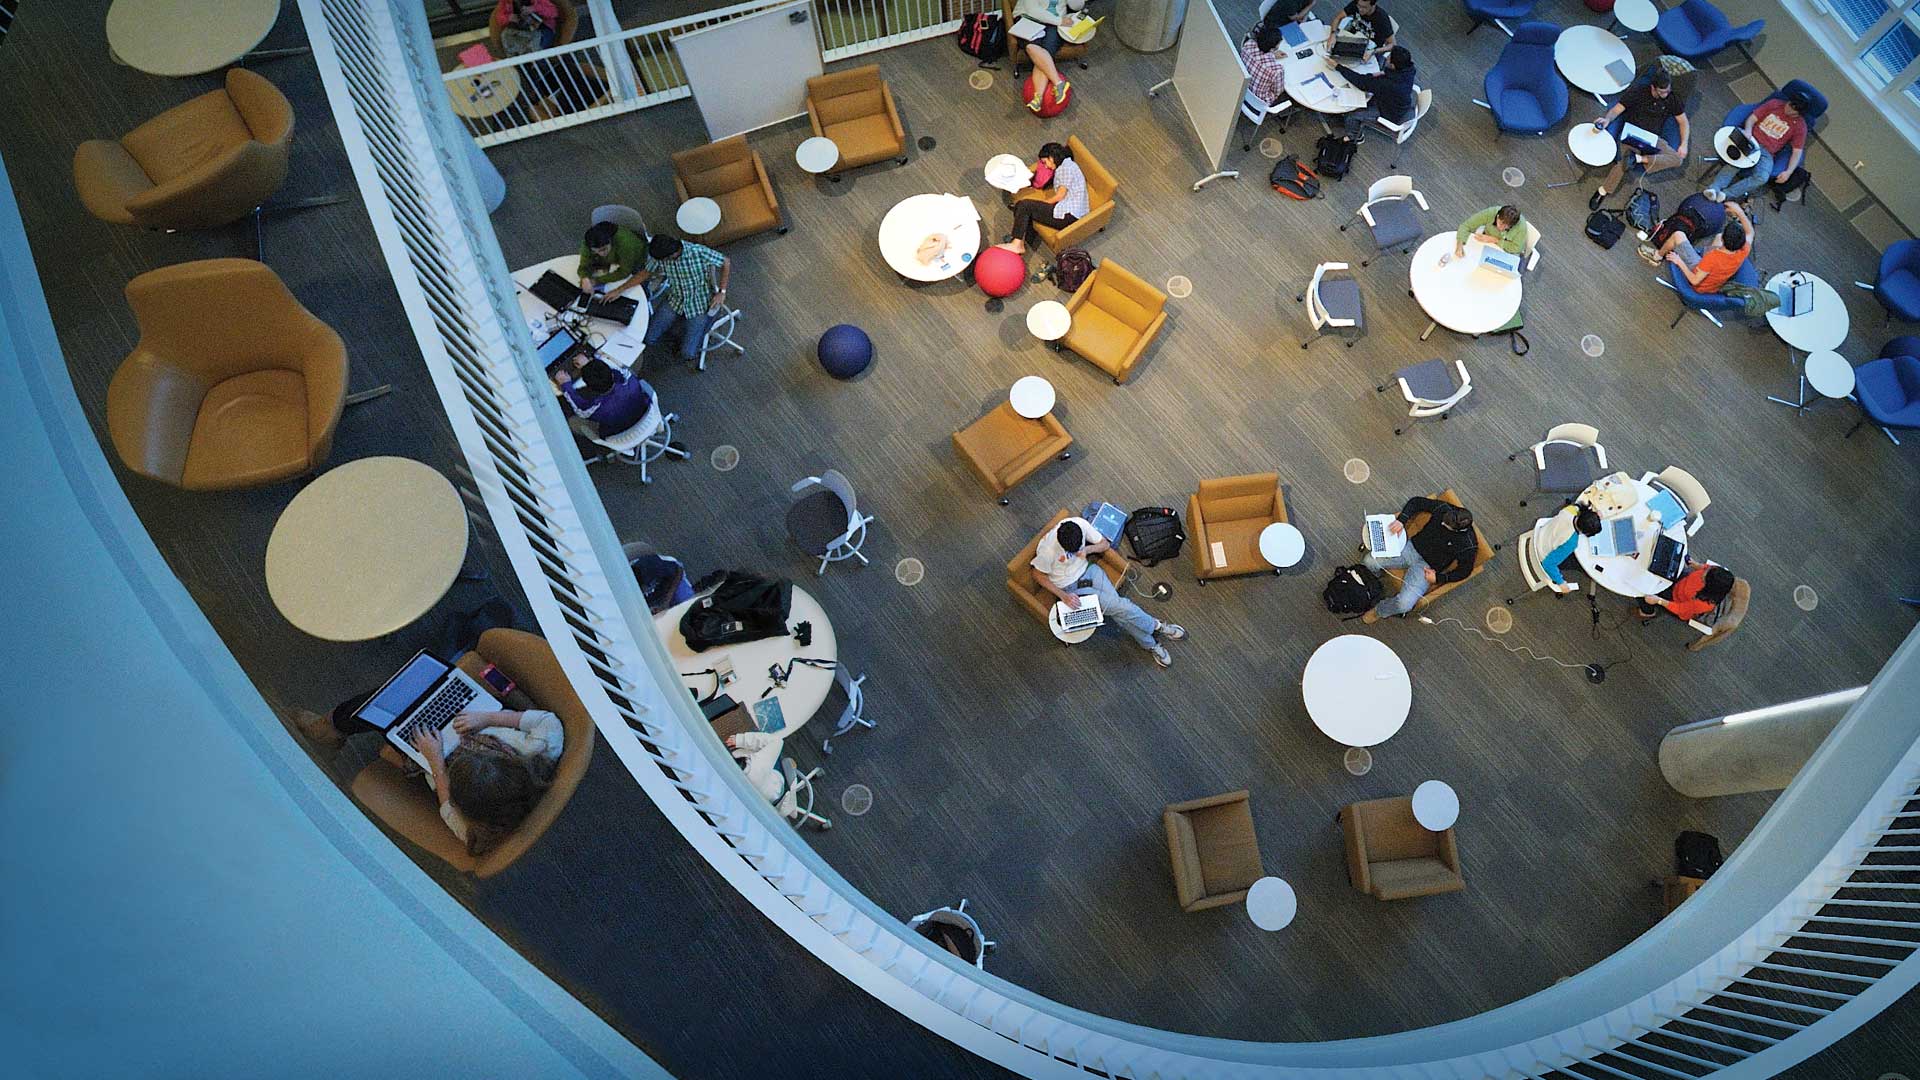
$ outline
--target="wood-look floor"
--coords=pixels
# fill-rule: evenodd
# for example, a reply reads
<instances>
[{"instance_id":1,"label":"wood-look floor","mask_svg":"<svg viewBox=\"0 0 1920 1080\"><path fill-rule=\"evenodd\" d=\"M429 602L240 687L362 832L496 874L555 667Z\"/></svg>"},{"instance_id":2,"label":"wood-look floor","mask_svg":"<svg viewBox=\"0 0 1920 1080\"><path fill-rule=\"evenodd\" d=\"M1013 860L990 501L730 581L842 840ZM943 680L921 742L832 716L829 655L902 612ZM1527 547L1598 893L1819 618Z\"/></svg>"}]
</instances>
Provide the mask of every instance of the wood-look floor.
<instances>
[{"instance_id":1,"label":"wood-look floor","mask_svg":"<svg viewBox=\"0 0 1920 1080\"><path fill-rule=\"evenodd\" d=\"M754 134L793 229L729 244L746 353L696 376L662 354L648 368L695 459L659 466L649 488L629 469L600 470L602 497L624 537L650 539L702 571L731 565L790 575L823 599L880 727L837 743L822 788L870 785L874 810L808 837L854 884L902 916L966 896L1000 945L990 970L1074 1006L1178 1030L1254 1039L1328 1039L1390 1032L1459 1018L1515 999L1599 960L1648 927L1675 831L1701 827L1734 847L1769 803L1765 795L1696 802L1668 790L1654 766L1658 739L1671 724L1866 681L1913 623L1892 597L1919 577L1902 538L1917 488L1911 455L1871 429L1842 441L1853 407L1828 402L1800 418L1763 397L1793 391L1786 350L1768 331L1687 318L1669 332L1675 302L1625 244L1603 253L1579 235L1587 188L1543 189L1568 171L1557 140L1499 139L1471 99L1505 39L1492 27L1467 36L1452 4L1395 7L1437 105L1404 155L1440 230L1489 202L1516 200L1547 236L1526 309L1531 355L1424 329L1396 255L1360 272L1371 334L1350 352L1331 339L1300 350L1306 319L1292 297L1319 261L1365 258L1364 233L1335 231L1392 155L1377 136L1323 203L1293 204L1267 190L1260 153L1231 155L1243 176L1190 192L1206 168L1176 96L1144 97L1174 60L1102 44L1067 116L1043 126L1018 106L1002 69L988 92L967 88L971 64L944 40L879 54L916 148L908 166L876 165L831 185L791 165L804 122ZM462 894L493 927L682 1075L967 1075L990 1072L808 962L692 858L605 753L548 839L509 873ZM1696 655L1679 625L1634 626L1624 602L1604 597L1596 630L1582 601L1524 600L1500 643L1406 620L1370 628L1405 658L1417 687L1410 721L1357 780L1303 714L1297 680L1311 650L1346 626L1319 610L1318 587L1347 550L1359 516L1443 485L1457 489L1504 551L1491 569L1429 610L1471 625L1521 587L1509 541L1533 521L1528 467L1505 456L1565 419L1593 422L1620 468L1688 467L1715 497L1698 549L1753 581L1755 606L1739 638ZM1003 229L981 162L1077 133L1121 180L1120 211L1089 248L1157 283L1182 274L1195 285L1127 387L1028 338L1021 315L1052 287L1030 285L995 316L963 280L908 289L878 259L872 235L887 206L923 190L971 194ZM60 21L25 13L0 60L12 89L0 106L0 134L81 400L98 425L106 380L136 336L118 289L134 273L181 259L247 252L240 232L153 237L93 221L73 198L65 161L78 138L115 133L214 80L155 80L106 63L96 0ZM1185 559L1145 573L1175 589L1154 611L1191 629L1165 673L1119 639L1062 649L1005 592L1003 562L1057 508L1094 499L1181 507L1200 477L1277 469L1309 550L1301 570L1194 587ZM383 673L419 640L345 648L304 640L274 613L258 578L266 534L293 490L189 497L128 478L127 489L169 561L270 697L320 707ZM379 263L357 205L273 221L268 260L350 343L358 386L393 381L398 391L347 416L335 459L385 453L458 461L389 284L346 267ZM491 150L511 189L494 223L510 267L571 251L590 207L624 201L670 229L670 152L706 140L695 105L684 102ZM1262 934L1234 907L1188 916L1175 907L1158 812L1168 801L1249 787L1265 865L1297 888L1301 915L1285 933ZM1386 905L1349 888L1333 815L1346 802L1405 792L1432 776L1460 790L1465 893ZM1017 488L1003 510L955 459L947 438L1029 372L1052 378L1077 453ZM1820 191L1760 223L1760 265L1811 269L1841 288L1856 326L1842 352L1861 363L1889 336L1871 299L1845 284L1871 273L1876 253ZM822 580L782 536L786 486L826 465L848 473L875 515L867 569L835 566ZM1378 374L1430 355L1465 359L1478 389L1451 419L1394 436L1396 407L1373 390ZM303 123L290 195L352 188L310 63L265 68L294 98ZM813 340L838 321L865 326L879 347L871 372L835 383L812 362ZM1730 55L1727 72L1705 76L1698 116L1719 118L1752 71ZM1501 646L1614 665L1602 687ZM891 565L909 555L927 565L921 585L896 585ZM1591 22L1575 0L1545 0L1539 17ZM741 449L740 468L718 474L706 454L722 442ZM1318 125L1297 120L1286 149L1308 156ZM50 89L82 71L97 89L79 101ZM1370 462L1371 480L1351 486L1340 467L1351 456ZM1237 33L1255 5L1236 0L1222 14ZM1677 176L1655 185L1670 206L1690 188ZM1798 583L1821 596L1810 614L1789 599ZM1597 360L1578 350L1587 332L1607 342ZM1527 174L1518 191L1500 184L1508 164Z\"/></svg>"}]
</instances>

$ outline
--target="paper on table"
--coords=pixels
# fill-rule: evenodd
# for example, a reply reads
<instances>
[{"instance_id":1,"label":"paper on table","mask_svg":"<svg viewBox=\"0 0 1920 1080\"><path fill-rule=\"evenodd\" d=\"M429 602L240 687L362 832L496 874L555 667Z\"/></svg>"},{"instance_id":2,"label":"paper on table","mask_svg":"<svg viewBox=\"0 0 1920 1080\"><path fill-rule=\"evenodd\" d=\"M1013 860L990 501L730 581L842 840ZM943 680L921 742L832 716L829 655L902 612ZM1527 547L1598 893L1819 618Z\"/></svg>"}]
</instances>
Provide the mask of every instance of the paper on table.
<instances>
[{"instance_id":1,"label":"paper on table","mask_svg":"<svg viewBox=\"0 0 1920 1080\"><path fill-rule=\"evenodd\" d=\"M1214 540L1211 544L1211 554L1214 567L1218 568L1226 565L1227 560L1224 542Z\"/></svg>"},{"instance_id":2,"label":"paper on table","mask_svg":"<svg viewBox=\"0 0 1920 1080\"><path fill-rule=\"evenodd\" d=\"M1301 90L1307 104L1312 105L1325 102L1334 97L1338 92L1325 73L1319 73L1301 82Z\"/></svg>"},{"instance_id":3,"label":"paper on table","mask_svg":"<svg viewBox=\"0 0 1920 1080\"><path fill-rule=\"evenodd\" d=\"M1333 104L1350 109L1356 109L1366 106L1370 96L1365 92L1353 87L1337 89L1333 99Z\"/></svg>"}]
</instances>

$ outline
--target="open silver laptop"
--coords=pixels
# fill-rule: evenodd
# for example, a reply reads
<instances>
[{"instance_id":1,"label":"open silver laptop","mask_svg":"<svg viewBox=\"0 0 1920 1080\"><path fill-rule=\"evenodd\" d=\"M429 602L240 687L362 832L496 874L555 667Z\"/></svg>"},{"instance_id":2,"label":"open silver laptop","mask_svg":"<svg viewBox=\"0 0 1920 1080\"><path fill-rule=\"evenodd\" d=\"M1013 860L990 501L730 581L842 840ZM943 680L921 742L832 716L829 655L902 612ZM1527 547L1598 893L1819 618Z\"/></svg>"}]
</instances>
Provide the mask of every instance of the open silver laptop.
<instances>
[{"instance_id":1,"label":"open silver laptop","mask_svg":"<svg viewBox=\"0 0 1920 1080\"><path fill-rule=\"evenodd\" d=\"M1404 530L1398 533L1390 532L1389 525L1396 520L1396 516L1391 514L1366 515L1363 527L1363 539L1370 553L1377 558L1391 558L1399 555L1405 548L1407 536Z\"/></svg>"},{"instance_id":2,"label":"open silver laptop","mask_svg":"<svg viewBox=\"0 0 1920 1080\"><path fill-rule=\"evenodd\" d=\"M1079 607L1068 609L1063 602L1059 604L1059 620L1063 631L1068 632L1096 628L1104 623L1105 618L1098 595L1090 592L1075 592L1079 599ZM1097 567L1092 572L1100 572Z\"/></svg>"},{"instance_id":3,"label":"open silver laptop","mask_svg":"<svg viewBox=\"0 0 1920 1080\"><path fill-rule=\"evenodd\" d=\"M424 756L409 741L414 732L427 728L443 733L443 752L451 752L459 737L446 728L453 718L478 700L482 709L494 708L496 700L484 686L461 670L422 649L374 693L358 711L355 717L384 731L387 741L423 768L431 770Z\"/></svg>"}]
</instances>

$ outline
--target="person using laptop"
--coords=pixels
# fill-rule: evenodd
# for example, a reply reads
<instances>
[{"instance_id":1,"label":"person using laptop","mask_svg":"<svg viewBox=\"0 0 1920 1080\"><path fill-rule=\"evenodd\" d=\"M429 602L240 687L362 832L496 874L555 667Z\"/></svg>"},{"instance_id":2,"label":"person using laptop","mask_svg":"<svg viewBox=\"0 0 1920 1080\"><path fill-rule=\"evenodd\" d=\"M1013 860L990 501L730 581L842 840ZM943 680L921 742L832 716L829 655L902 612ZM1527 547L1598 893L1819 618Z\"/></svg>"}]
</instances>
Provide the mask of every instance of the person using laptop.
<instances>
[{"instance_id":1,"label":"person using laptop","mask_svg":"<svg viewBox=\"0 0 1920 1080\"><path fill-rule=\"evenodd\" d=\"M1810 105L1806 93L1796 86L1780 98L1770 98L1754 108L1740 129L1761 154L1753 165L1743 168L1723 163L1705 194L1712 200L1743 199L1770 182L1785 182L1803 161L1808 126L1803 115ZM1789 146L1793 147L1785 166L1776 172L1773 167L1776 153Z\"/></svg>"},{"instance_id":2,"label":"person using laptop","mask_svg":"<svg viewBox=\"0 0 1920 1080\"><path fill-rule=\"evenodd\" d=\"M601 222L590 227L584 234L577 271L582 296L590 296L603 289L603 298L609 299L620 296L637 285L635 275L644 268L647 251L646 241L638 235L611 222Z\"/></svg>"},{"instance_id":3,"label":"person using laptop","mask_svg":"<svg viewBox=\"0 0 1920 1080\"><path fill-rule=\"evenodd\" d=\"M1345 138L1350 141L1364 138L1366 125L1377 119L1383 119L1400 125L1411 119L1415 111L1415 93L1413 82L1416 76L1413 59L1407 47L1395 45L1380 55L1381 71L1377 74L1365 74L1352 71L1348 65L1362 61L1337 60L1343 75L1353 86L1369 95L1368 104L1344 115Z\"/></svg>"},{"instance_id":4,"label":"person using laptop","mask_svg":"<svg viewBox=\"0 0 1920 1080\"><path fill-rule=\"evenodd\" d=\"M1062 143L1050 142L1041 147L1034 169L1037 183L1042 175L1048 177L1043 187L1029 187L1015 194L1012 200L1013 228L1001 245L1024 256L1028 245L1035 239L1034 222L1039 219L1055 229L1063 229L1090 212L1090 199L1086 179L1079 165L1073 161L1070 148Z\"/></svg>"},{"instance_id":5,"label":"person using laptop","mask_svg":"<svg viewBox=\"0 0 1920 1080\"><path fill-rule=\"evenodd\" d=\"M561 381L564 374L555 376L556 385L572 419L581 423L569 425L589 438L612 436L628 430L644 418L654 403L651 387L645 380L615 368L595 356L583 362L574 376Z\"/></svg>"},{"instance_id":6,"label":"person using laptop","mask_svg":"<svg viewBox=\"0 0 1920 1080\"><path fill-rule=\"evenodd\" d=\"M1509 204L1497 207L1487 207L1463 221L1457 230L1454 258L1463 258L1466 253L1466 242L1470 237L1495 245L1509 254L1520 255L1526 251L1529 232L1526 222L1517 207Z\"/></svg>"},{"instance_id":7,"label":"person using laptop","mask_svg":"<svg viewBox=\"0 0 1920 1080\"><path fill-rule=\"evenodd\" d=\"M1120 597L1105 572L1088 561L1112 546L1086 519L1070 516L1041 538L1030 566L1033 577L1071 611L1079 608L1083 594L1097 597L1107 625L1117 625L1139 646L1149 652L1161 668L1171 667L1172 658L1158 639L1180 640L1188 636L1184 627L1155 619L1133 601Z\"/></svg>"},{"instance_id":8,"label":"person using laptop","mask_svg":"<svg viewBox=\"0 0 1920 1080\"><path fill-rule=\"evenodd\" d=\"M1376 0L1349 0L1342 10L1342 15L1329 35L1330 41L1342 32L1369 38L1371 43L1365 55L1361 59L1386 53L1394 47L1393 21L1383 5Z\"/></svg>"},{"instance_id":9,"label":"person using laptop","mask_svg":"<svg viewBox=\"0 0 1920 1080\"><path fill-rule=\"evenodd\" d=\"M424 729L414 734L411 743L429 762L431 786L438 798L441 818L475 857L487 853L522 823L551 782L564 746L564 728L556 715L544 710L460 713L448 726L460 737L451 752L443 750L444 733Z\"/></svg>"},{"instance_id":10,"label":"person using laptop","mask_svg":"<svg viewBox=\"0 0 1920 1080\"><path fill-rule=\"evenodd\" d=\"M708 331L725 298L731 269L730 259L711 247L663 234L655 235L647 246L645 267L629 281L641 285L658 275L667 284L652 312L643 342L649 347L677 328L679 357L689 362L698 359Z\"/></svg>"},{"instance_id":11,"label":"person using laptop","mask_svg":"<svg viewBox=\"0 0 1920 1080\"><path fill-rule=\"evenodd\" d=\"M1730 571L1717 565L1689 562L1683 575L1666 589L1655 595L1641 598L1636 615L1643 620L1654 618L1661 609L1682 620L1697 619L1712 613L1731 591L1736 577Z\"/></svg>"},{"instance_id":12,"label":"person using laptop","mask_svg":"<svg viewBox=\"0 0 1920 1080\"><path fill-rule=\"evenodd\" d=\"M1533 547L1539 554L1538 568L1556 594L1567 594L1576 588L1567 582L1562 571L1563 564L1573 557L1580 538L1598 536L1603 526L1599 513L1582 503L1570 503L1548 520Z\"/></svg>"},{"instance_id":13,"label":"person using laptop","mask_svg":"<svg viewBox=\"0 0 1920 1080\"><path fill-rule=\"evenodd\" d=\"M1277 105L1287 97L1285 89L1285 63L1288 58L1282 33L1277 25L1261 21L1243 39L1239 52L1241 59L1251 76L1249 91L1269 106Z\"/></svg>"},{"instance_id":14,"label":"person using laptop","mask_svg":"<svg viewBox=\"0 0 1920 1080\"><path fill-rule=\"evenodd\" d=\"M1617 119L1623 121L1619 152L1615 162L1589 200L1589 210L1598 210L1609 192L1615 190L1630 170L1632 175L1678 167L1685 164L1690 135L1690 124L1684 95L1675 93L1673 75L1664 65L1651 66L1645 77L1627 88L1606 113L1594 121L1595 130L1605 130ZM1650 147L1636 146L1624 134L1628 125L1646 132L1657 144ZM1668 143L1663 135L1668 119L1676 123L1678 145Z\"/></svg>"},{"instance_id":15,"label":"person using laptop","mask_svg":"<svg viewBox=\"0 0 1920 1080\"><path fill-rule=\"evenodd\" d=\"M1743 206L1737 202L1726 202L1727 219L1720 233L1708 241L1703 250L1697 250L1685 230L1675 230L1662 246L1662 258L1678 267L1695 290L1702 293L1718 293L1750 255L1757 230Z\"/></svg>"},{"instance_id":16,"label":"person using laptop","mask_svg":"<svg viewBox=\"0 0 1920 1080\"><path fill-rule=\"evenodd\" d=\"M1015 24L1024 18L1041 25L1042 31L1038 37L1026 40L1024 50L1032 63L1034 71L1033 94L1026 104L1034 112L1039 112L1050 88L1055 101L1063 100L1071 87L1060 73L1054 58L1063 44L1059 28L1069 14L1082 11L1087 0L1018 0L1014 9Z\"/></svg>"},{"instance_id":17,"label":"person using laptop","mask_svg":"<svg viewBox=\"0 0 1920 1080\"><path fill-rule=\"evenodd\" d=\"M1403 569L1403 587L1398 594L1383 598L1371 612L1376 619L1406 614L1435 586L1464 580L1474 568L1478 546L1471 510L1422 495L1409 498L1386 529L1392 535L1405 533L1405 522L1416 514L1429 513L1429 523L1412 536L1398 555L1378 556L1370 551L1362 562L1376 573L1384 569Z\"/></svg>"}]
</instances>

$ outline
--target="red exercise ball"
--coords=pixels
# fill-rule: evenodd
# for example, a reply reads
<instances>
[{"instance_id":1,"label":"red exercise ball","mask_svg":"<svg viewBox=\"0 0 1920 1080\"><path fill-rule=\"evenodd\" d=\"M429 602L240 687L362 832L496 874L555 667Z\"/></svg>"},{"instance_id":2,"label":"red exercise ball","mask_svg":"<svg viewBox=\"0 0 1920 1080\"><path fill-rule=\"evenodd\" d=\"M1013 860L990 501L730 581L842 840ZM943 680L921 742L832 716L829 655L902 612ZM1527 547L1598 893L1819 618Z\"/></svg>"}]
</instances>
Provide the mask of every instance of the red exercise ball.
<instances>
[{"instance_id":1,"label":"red exercise ball","mask_svg":"<svg viewBox=\"0 0 1920 1080\"><path fill-rule=\"evenodd\" d=\"M1034 111L1043 118L1051 118L1065 110L1072 98L1072 87L1068 82L1064 92L1056 97L1056 88L1050 86L1041 102L1040 108ZM1021 94L1022 103L1028 103L1032 101L1037 72L1030 72L1023 84Z\"/></svg>"},{"instance_id":2,"label":"red exercise ball","mask_svg":"<svg viewBox=\"0 0 1920 1080\"><path fill-rule=\"evenodd\" d=\"M986 248L975 260L973 266L975 281L987 296L997 298L1009 296L1020 289L1026 279L1026 268L1024 259L1012 251L998 246Z\"/></svg>"}]
</instances>

